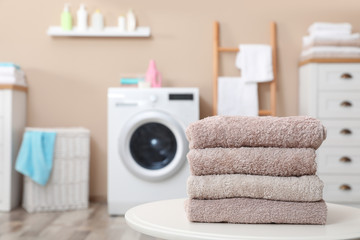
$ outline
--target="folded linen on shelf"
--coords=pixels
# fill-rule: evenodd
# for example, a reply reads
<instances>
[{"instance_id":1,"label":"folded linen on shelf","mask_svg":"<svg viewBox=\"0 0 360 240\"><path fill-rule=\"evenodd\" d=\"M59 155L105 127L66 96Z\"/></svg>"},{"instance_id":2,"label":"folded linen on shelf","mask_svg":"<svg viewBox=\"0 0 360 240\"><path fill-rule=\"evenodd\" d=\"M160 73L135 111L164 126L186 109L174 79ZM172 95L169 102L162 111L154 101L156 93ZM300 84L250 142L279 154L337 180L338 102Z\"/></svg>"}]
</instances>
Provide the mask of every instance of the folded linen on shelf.
<instances>
[{"instance_id":1,"label":"folded linen on shelf","mask_svg":"<svg viewBox=\"0 0 360 240\"><path fill-rule=\"evenodd\" d=\"M318 22L314 22L308 29L308 31L311 35L317 33L334 33L351 34L352 29L352 25L349 23L338 23Z\"/></svg>"},{"instance_id":2,"label":"folded linen on shelf","mask_svg":"<svg viewBox=\"0 0 360 240\"><path fill-rule=\"evenodd\" d=\"M192 175L234 174L247 174L258 175L281 176L290 176L313 175L317 172L316 171L315 150L310 148L260 148L243 147L239 148L217 148L195 149L191 149L187 155L187 157Z\"/></svg>"},{"instance_id":3,"label":"folded linen on shelf","mask_svg":"<svg viewBox=\"0 0 360 240\"><path fill-rule=\"evenodd\" d=\"M0 68L4 68L5 70L5 68L12 71L19 70L22 68L18 65L11 62L0 62Z\"/></svg>"},{"instance_id":4,"label":"folded linen on shelf","mask_svg":"<svg viewBox=\"0 0 360 240\"><path fill-rule=\"evenodd\" d=\"M347 36L338 35L326 36L304 36L303 39L303 51L312 47L325 46L349 47L360 47L360 35L359 33L355 33Z\"/></svg>"},{"instance_id":5,"label":"folded linen on shelf","mask_svg":"<svg viewBox=\"0 0 360 240\"><path fill-rule=\"evenodd\" d=\"M197 148L213 148L220 147L227 148L250 147L270 147L293 148L312 148L317 149L326 137L326 130L319 120L311 117L304 116L282 117L256 117L234 116L213 116L195 122L189 125L186 131L190 149Z\"/></svg>"},{"instance_id":6,"label":"folded linen on shelf","mask_svg":"<svg viewBox=\"0 0 360 240\"><path fill-rule=\"evenodd\" d=\"M345 36L349 36L351 35L351 31L343 30L338 30L334 31L319 31L310 33L310 36L317 37L331 37L336 35Z\"/></svg>"},{"instance_id":7,"label":"folded linen on shelf","mask_svg":"<svg viewBox=\"0 0 360 240\"><path fill-rule=\"evenodd\" d=\"M286 201L318 201L322 199L323 188L324 186L323 182L315 175L296 177L280 177L253 175L231 174L226 174L224 175L188 176L187 184L187 193L189 198L202 199L214 199L229 198L244 197L264 199Z\"/></svg>"},{"instance_id":8,"label":"folded linen on shelf","mask_svg":"<svg viewBox=\"0 0 360 240\"><path fill-rule=\"evenodd\" d=\"M0 84L12 84L24 86L27 86L26 82L25 77L9 76L4 76L0 74Z\"/></svg>"},{"instance_id":9,"label":"folded linen on shelf","mask_svg":"<svg viewBox=\"0 0 360 240\"><path fill-rule=\"evenodd\" d=\"M298 224L312 224L323 225L326 223L327 213L327 207L325 201L311 202L289 202L260 199L240 198L230 198L232 199L206 200L187 199L185 202L185 210L189 221L196 222L204 222L209 223L216 222L239 223L248 223L252 224L271 223Z\"/></svg>"},{"instance_id":10,"label":"folded linen on shelf","mask_svg":"<svg viewBox=\"0 0 360 240\"><path fill-rule=\"evenodd\" d=\"M301 59L303 60L311 58L360 58L360 48L358 47L333 47L327 46L329 47L318 46L320 47L313 47L307 50L302 51L301 55Z\"/></svg>"}]
</instances>

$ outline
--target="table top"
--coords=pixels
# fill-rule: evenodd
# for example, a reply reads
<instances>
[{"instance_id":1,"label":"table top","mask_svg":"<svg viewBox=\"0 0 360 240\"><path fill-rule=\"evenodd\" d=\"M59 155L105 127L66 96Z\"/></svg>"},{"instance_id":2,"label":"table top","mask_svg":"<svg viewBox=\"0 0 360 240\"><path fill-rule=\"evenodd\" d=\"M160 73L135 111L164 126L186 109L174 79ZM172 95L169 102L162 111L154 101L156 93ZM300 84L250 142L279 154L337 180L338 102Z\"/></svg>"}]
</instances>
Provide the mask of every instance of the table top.
<instances>
[{"instance_id":1,"label":"table top","mask_svg":"<svg viewBox=\"0 0 360 240\"><path fill-rule=\"evenodd\" d=\"M160 238L172 240L200 240L218 240L251 239L343 239L349 239L360 238L360 209L341 205L327 203L328 209L327 225L304 225L282 224L239 224L217 223L194 223L187 220L184 208L184 203L185 199L174 199L149 203L137 206L127 211L125 217L127 224L135 230L148 235Z\"/></svg>"}]
</instances>

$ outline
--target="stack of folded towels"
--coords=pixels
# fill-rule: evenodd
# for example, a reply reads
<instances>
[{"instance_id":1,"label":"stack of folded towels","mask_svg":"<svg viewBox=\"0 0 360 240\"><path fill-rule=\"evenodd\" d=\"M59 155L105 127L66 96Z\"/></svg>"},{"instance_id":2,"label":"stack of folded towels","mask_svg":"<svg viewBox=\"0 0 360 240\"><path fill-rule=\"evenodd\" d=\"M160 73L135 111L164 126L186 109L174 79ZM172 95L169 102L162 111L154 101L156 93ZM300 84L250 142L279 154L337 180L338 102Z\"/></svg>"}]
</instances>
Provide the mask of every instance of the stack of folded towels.
<instances>
[{"instance_id":1,"label":"stack of folded towels","mask_svg":"<svg viewBox=\"0 0 360 240\"><path fill-rule=\"evenodd\" d=\"M25 78L25 75L21 68L17 65L13 63L1 62L0 63L0 84L9 85L14 85L27 86Z\"/></svg>"},{"instance_id":2,"label":"stack of folded towels","mask_svg":"<svg viewBox=\"0 0 360 240\"><path fill-rule=\"evenodd\" d=\"M185 207L188 219L195 222L263 223L314 224L325 224L327 215L326 203L322 200L323 182L315 175L316 171L315 152L326 138L326 130L319 120L309 117L260 117L217 116L205 118L192 124L187 128L186 133L190 146L190 151L187 155L192 175L188 178L187 189L189 199L186 200Z\"/></svg>"},{"instance_id":3,"label":"stack of folded towels","mask_svg":"<svg viewBox=\"0 0 360 240\"><path fill-rule=\"evenodd\" d=\"M347 23L325 23L319 22L311 25L308 30L310 36L303 36L303 50L301 56L302 60L313 58L360 58L360 34L356 33L352 34L352 28L351 24Z\"/></svg>"}]
</instances>

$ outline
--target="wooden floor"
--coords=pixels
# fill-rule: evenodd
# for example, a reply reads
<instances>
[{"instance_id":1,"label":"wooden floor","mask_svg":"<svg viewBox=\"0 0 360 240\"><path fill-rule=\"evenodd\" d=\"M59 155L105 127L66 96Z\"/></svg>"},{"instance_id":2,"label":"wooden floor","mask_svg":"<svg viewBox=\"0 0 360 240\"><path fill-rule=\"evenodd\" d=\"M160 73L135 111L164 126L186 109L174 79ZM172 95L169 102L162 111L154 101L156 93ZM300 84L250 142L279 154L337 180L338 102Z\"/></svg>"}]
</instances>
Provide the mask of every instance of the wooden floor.
<instances>
[{"instance_id":1,"label":"wooden floor","mask_svg":"<svg viewBox=\"0 0 360 240\"><path fill-rule=\"evenodd\" d=\"M0 240L46 240L108 240L161 240L138 233L127 226L124 217L112 217L107 214L107 204L91 203L89 209L76 211L39 213L29 214L24 209L19 208L9 213L4 213L0 212Z\"/></svg>"}]
</instances>

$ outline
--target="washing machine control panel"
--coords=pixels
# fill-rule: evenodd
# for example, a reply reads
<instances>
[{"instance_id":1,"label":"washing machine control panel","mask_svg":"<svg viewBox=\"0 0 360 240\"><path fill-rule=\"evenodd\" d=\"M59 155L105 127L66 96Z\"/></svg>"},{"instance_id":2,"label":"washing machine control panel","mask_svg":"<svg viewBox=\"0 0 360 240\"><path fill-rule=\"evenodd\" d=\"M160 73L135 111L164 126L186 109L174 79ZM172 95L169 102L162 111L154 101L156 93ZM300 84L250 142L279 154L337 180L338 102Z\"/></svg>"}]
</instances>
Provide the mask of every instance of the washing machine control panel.
<instances>
[{"instance_id":1,"label":"washing machine control panel","mask_svg":"<svg viewBox=\"0 0 360 240\"><path fill-rule=\"evenodd\" d=\"M194 98L193 94L174 94L170 93L169 96L169 100L194 100Z\"/></svg>"}]
</instances>

